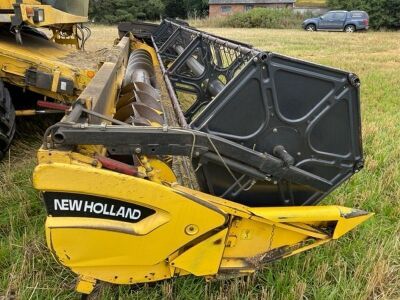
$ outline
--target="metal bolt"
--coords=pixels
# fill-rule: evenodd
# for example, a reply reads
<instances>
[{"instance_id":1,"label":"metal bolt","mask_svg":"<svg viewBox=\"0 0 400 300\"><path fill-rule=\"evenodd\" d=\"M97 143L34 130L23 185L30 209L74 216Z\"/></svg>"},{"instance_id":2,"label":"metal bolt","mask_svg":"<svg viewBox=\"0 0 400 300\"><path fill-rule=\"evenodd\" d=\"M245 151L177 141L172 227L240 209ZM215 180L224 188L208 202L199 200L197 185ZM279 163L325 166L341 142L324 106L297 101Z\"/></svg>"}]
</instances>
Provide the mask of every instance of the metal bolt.
<instances>
[{"instance_id":1,"label":"metal bolt","mask_svg":"<svg viewBox=\"0 0 400 300\"><path fill-rule=\"evenodd\" d=\"M275 127L273 130L273 133L277 133L278 131L277 127L276 129Z\"/></svg>"},{"instance_id":2,"label":"metal bolt","mask_svg":"<svg viewBox=\"0 0 400 300\"><path fill-rule=\"evenodd\" d=\"M193 235L197 234L199 230L198 226L194 225L195 224L192 224L188 225L185 229L185 233L188 235Z\"/></svg>"},{"instance_id":3,"label":"metal bolt","mask_svg":"<svg viewBox=\"0 0 400 300\"><path fill-rule=\"evenodd\" d=\"M141 147L140 149L139 147L135 149L135 153L138 154L140 154L142 150L141 151Z\"/></svg>"}]
</instances>

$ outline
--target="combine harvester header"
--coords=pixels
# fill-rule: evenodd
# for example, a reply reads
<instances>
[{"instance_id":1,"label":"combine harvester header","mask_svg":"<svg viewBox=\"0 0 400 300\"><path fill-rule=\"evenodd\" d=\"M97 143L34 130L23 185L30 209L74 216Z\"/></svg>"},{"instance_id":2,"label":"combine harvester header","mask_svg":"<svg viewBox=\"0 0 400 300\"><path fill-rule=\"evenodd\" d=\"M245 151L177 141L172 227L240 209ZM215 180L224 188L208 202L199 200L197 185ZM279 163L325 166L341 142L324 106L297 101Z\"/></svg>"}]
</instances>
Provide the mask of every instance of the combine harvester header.
<instances>
[{"instance_id":1,"label":"combine harvester header","mask_svg":"<svg viewBox=\"0 0 400 300\"><path fill-rule=\"evenodd\" d=\"M359 97L359 80L354 74L255 49L248 45L222 39L166 19L149 37L133 27L133 32L155 47L162 65L166 83L173 101L176 114L182 127L193 129L198 138L197 142L209 143L216 137L236 143L219 147L219 154L211 145L207 145L208 151L194 160L195 168L199 167L198 177L202 186L207 192L256 206L310 205L318 202L341 183L363 167ZM203 150L195 146L194 152L202 154ZM124 31L127 25L122 23L119 28ZM226 158L223 164L218 154ZM192 148L190 137L188 148ZM235 174L230 174L228 166ZM250 187L240 191L240 187Z\"/></svg>"},{"instance_id":2,"label":"combine harvester header","mask_svg":"<svg viewBox=\"0 0 400 300\"><path fill-rule=\"evenodd\" d=\"M47 244L59 262L79 275L78 291L87 294L91 293L97 281L125 284L151 282L191 274L209 279L249 275L272 261L299 253L338 238L372 216L364 211L336 206L313 206L363 167L360 123L359 80L354 74L253 48L249 45L228 40L199 31L182 22L166 19L159 26L145 23L125 23L120 25L120 42L111 53L116 54L106 61L63 119L46 131L34 177L34 186L42 192L48 213L46 224Z\"/></svg>"}]
</instances>

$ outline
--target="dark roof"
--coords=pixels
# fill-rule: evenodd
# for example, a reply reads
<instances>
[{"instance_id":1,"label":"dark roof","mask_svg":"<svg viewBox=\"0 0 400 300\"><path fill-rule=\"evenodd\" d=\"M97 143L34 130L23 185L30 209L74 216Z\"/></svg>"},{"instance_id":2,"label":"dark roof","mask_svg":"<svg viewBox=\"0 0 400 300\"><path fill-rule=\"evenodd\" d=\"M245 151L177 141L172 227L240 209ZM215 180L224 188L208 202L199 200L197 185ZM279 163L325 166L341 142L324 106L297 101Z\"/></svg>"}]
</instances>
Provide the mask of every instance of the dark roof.
<instances>
[{"instance_id":1,"label":"dark roof","mask_svg":"<svg viewBox=\"0 0 400 300\"><path fill-rule=\"evenodd\" d=\"M283 3L285 4L290 3L294 3L297 1L295 0L209 0L209 4L274 4Z\"/></svg>"}]
</instances>

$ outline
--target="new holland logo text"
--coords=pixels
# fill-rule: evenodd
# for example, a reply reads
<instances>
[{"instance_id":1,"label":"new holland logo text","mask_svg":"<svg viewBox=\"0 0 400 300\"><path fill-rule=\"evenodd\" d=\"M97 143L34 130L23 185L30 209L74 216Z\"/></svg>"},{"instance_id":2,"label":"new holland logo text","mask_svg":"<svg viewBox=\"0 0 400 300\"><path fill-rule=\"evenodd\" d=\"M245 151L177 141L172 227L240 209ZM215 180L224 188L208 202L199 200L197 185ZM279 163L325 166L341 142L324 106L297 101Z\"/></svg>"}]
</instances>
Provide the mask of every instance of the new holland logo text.
<instances>
[{"instance_id":1,"label":"new holland logo text","mask_svg":"<svg viewBox=\"0 0 400 300\"><path fill-rule=\"evenodd\" d=\"M122 206L116 208L115 205L110 205L97 202L87 201L82 200L62 199L54 199L54 210L65 211L77 211L85 213L92 213L100 215L121 217L127 219L134 220L138 220L141 216L141 212L140 210Z\"/></svg>"},{"instance_id":2,"label":"new holland logo text","mask_svg":"<svg viewBox=\"0 0 400 300\"><path fill-rule=\"evenodd\" d=\"M112 199L88 195L66 193L46 192L44 195L44 199L48 213L51 217L73 217L96 218L115 220L133 223L136 223L156 213L155 210L128 202Z\"/></svg>"}]
</instances>

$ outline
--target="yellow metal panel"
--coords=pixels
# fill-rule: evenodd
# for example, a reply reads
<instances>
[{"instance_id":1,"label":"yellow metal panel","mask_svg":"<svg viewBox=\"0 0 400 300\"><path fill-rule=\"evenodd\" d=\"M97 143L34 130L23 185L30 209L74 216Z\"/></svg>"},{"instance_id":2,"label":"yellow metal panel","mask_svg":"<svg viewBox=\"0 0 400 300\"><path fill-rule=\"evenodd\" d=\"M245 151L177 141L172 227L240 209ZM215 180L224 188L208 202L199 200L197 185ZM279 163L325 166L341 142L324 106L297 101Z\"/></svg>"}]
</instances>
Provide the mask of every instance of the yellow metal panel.
<instances>
[{"instance_id":1,"label":"yellow metal panel","mask_svg":"<svg viewBox=\"0 0 400 300\"><path fill-rule=\"evenodd\" d=\"M36 37L30 36L24 36L24 44L20 45L15 41L15 37L11 35L3 35L0 40L0 78L22 87L26 87L25 78L26 70L32 67L39 71L51 74L58 73L63 77L72 80L78 92L83 90L88 84L93 76L93 70L86 70L66 63L66 57L75 56L79 56L79 52L56 44L53 42ZM53 91L40 89L28 86L28 89L40 93L58 100L63 100L70 99L71 101L76 99L76 95L71 96L63 95Z\"/></svg>"},{"instance_id":2,"label":"yellow metal panel","mask_svg":"<svg viewBox=\"0 0 400 300\"><path fill-rule=\"evenodd\" d=\"M217 273L219 268L220 263L225 246L225 240L228 230L229 229L224 229L216 234L201 242L200 242L180 255L170 263L175 267L183 269L197 276L213 275Z\"/></svg>"},{"instance_id":3,"label":"yellow metal panel","mask_svg":"<svg viewBox=\"0 0 400 300\"><path fill-rule=\"evenodd\" d=\"M337 239L353 229L357 226L365 221L370 218L373 214L366 214L362 215L354 216L349 215L345 218L341 218L336 227L333 235L333 239Z\"/></svg>"},{"instance_id":4,"label":"yellow metal panel","mask_svg":"<svg viewBox=\"0 0 400 300\"><path fill-rule=\"evenodd\" d=\"M199 198L219 206L226 212L236 214L234 215L239 216L248 217L251 213L248 207L237 203L220 198L216 196L211 195L198 191L187 188L177 184L172 186L172 188L183 195Z\"/></svg>"},{"instance_id":5,"label":"yellow metal panel","mask_svg":"<svg viewBox=\"0 0 400 300\"><path fill-rule=\"evenodd\" d=\"M160 182L165 182L172 183L177 182L176 176L166 163L160 160L152 158L149 158L149 163L152 169L153 169L152 173L154 178L149 178L152 180Z\"/></svg>"},{"instance_id":6,"label":"yellow metal panel","mask_svg":"<svg viewBox=\"0 0 400 300\"><path fill-rule=\"evenodd\" d=\"M41 164L56 163L54 162L61 163L71 164L84 165L101 168L101 164L97 160L92 157L86 156L79 153L74 152L70 151L45 150L42 147L37 154L38 162Z\"/></svg>"},{"instance_id":7,"label":"yellow metal panel","mask_svg":"<svg viewBox=\"0 0 400 300\"><path fill-rule=\"evenodd\" d=\"M37 189L44 191L53 191L68 192L105 197L120 200L154 209L155 211L169 214L169 221L157 229L142 237L125 234L92 230L74 229L60 229L63 233L55 245L64 249L68 248L76 255L83 251L90 265L95 266L94 261L99 260L103 257L107 257L103 251L99 251L103 246L103 241L110 241L110 247L119 253L120 261L113 261L114 265L129 261L130 265L153 265L160 262L182 246L226 222L226 216L219 209L208 204L189 200L175 193L171 189L149 181L100 169L55 163L49 165L41 165L36 168L33 179L34 185ZM200 229L196 235L186 235L184 228L190 224L194 224ZM132 255L132 249L140 249L141 255ZM82 241L80 237L84 231L85 247L81 246Z\"/></svg>"},{"instance_id":8,"label":"yellow metal panel","mask_svg":"<svg viewBox=\"0 0 400 300\"><path fill-rule=\"evenodd\" d=\"M61 74L59 70L55 70L54 72L53 70L53 78L51 90L53 92L57 92L58 88L59 81L60 77Z\"/></svg>"},{"instance_id":9,"label":"yellow metal panel","mask_svg":"<svg viewBox=\"0 0 400 300\"><path fill-rule=\"evenodd\" d=\"M22 4L20 5L22 16L22 20L28 24L32 26L41 27L58 24L73 24L89 22L87 17L78 16L67 13L56 9L49 5L40 5ZM33 21L33 17L29 17L26 12L26 8L39 8L44 10L44 22L36 23Z\"/></svg>"},{"instance_id":10,"label":"yellow metal panel","mask_svg":"<svg viewBox=\"0 0 400 300\"><path fill-rule=\"evenodd\" d=\"M238 219L232 222L228 236L232 236L236 237L236 244L232 247L226 247L223 257L226 258L256 257L274 249L288 245L295 244L307 238L307 235L296 232L294 232L272 225L270 225L248 219Z\"/></svg>"},{"instance_id":11,"label":"yellow metal panel","mask_svg":"<svg viewBox=\"0 0 400 300\"><path fill-rule=\"evenodd\" d=\"M152 62L155 68L159 66L160 62L158 60L157 54L154 48L136 39L131 35L132 42L131 44L131 48L134 49L143 49L149 52L152 58Z\"/></svg>"},{"instance_id":12,"label":"yellow metal panel","mask_svg":"<svg viewBox=\"0 0 400 300\"><path fill-rule=\"evenodd\" d=\"M250 211L256 215L269 220L277 222L302 222L325 221L329 221L336 220L341 217L354 212L358 210L337 206L304 206L300 207L285 207L263 208L249 208ZM364 212L358 211L362 214Z\"/></svg>"},{"instance_id":13,"label":"yellow metal panel","mask_svg":"<svg viewBox=\"0 0 400 300\"><path fill-rule=\"evenodd\" d=\"M17 2L15 1L17 0L1 0L0 3L0 9L13 9L13 3ZM37 4L39 4L38 2Z\"/></svg>"},{"instance_id":14,"label":"yellow metal panel","mask_svg":"<svg viewBox=\"0 0 400 300\"><path fill-rule=\"evenodd\" d=\"M1 0L0 3L0 9L12 9L14 4L18 1L16 0ZM40 1L32 0L24 0L23 3L28 4L40 5L41 4Z\"/></svg>"},{"instance_id":15,"label":"yellow metal panel","mask_svg":"<svg viewBox=\"0 0 400 300\"><path fill-rule=\"evenodd\" d=\"M125 37L120 40L120 41L113 49L117 55L115 55L103 64L90 83L79 97L79 101L89 104L93 110L104 115L111 116L115 114L115 106L117 97L124 77L126 64L127 64L129 52L129 39ZM99 122L98 118L94 117L89 119L92 121ZM100 121L104 123L104 120Z\"/></svg>"},{"instance_id":16,"label":"yellow metal panel","mask_svg":"<svg viewBox=\"0 0 400 300\"><path fill-rule=\"evenodd\" d=\"M129 284L151 282L167 279L172 277L173 275L167 262L164 261L152 266L142 266L138 265L136 266L126 265L130 261L125 261L120 265L114 266L101 264L96 267L73 267L71 270L78 274L85 274L85 276L89 276L103 281L115 284ZM131 249L132 255L136 255L138 253L138 249Z\"/></svg>"},{"instance_id":17,"label":"yellow metal panel","mask_svg":"<svg viewBox=\"0 0 400 300\"><path fill-rule=\"evenodd\" d=\"M154 281L169 278L175 275L193 274L198 276L239 275L249 274L273 260L293 255L313 248L339 237L372 215L362 211L336 206L316 207L251 208L200 192L188 189L175 184L170 187L154 182L93 167L91 158L72 152L55 151L51 156L43 150L39 154L40 165L35 169L33 181L36 188L44 192L51 191L92 195L123 201L153 209L157 213L134 224L114 220L67 217L48 217L46 224L46 237L48 245L59 261L80 275L119 284ZM150 159L150 166L157 169L157 163L152 164Z\"/></svg>"},{"instance_id":18,"label":"yellow metal panel","mask_svg":"<svg viewBox=\"0 0 400 300\"><path fill-rule=\"evenodd\" d=\"M46 223L46 227L52 229L61 228L65 228L94 229L98 230L111 231L139 236L148 234L157 228L170 221L170 215L164 211L158 210L157 214L150 216L142 221L138 223L131 224L131 223L115 221L111 220L83 218L76 218L48 217Z\"/></svg>"},{"instance_id":19,"label":"yellow metal panel","mask_svg":"<svg viewBox=\"0 0 400 300\"><path fill-rule=\"evenodd\" d=\"M96 280L95 279L84 276L80 276L76 287L76 291L80 293L86 294L90 294L94 289L95 288Z\"/></svg>"},{"instance_id":20,"label":"yellow metal panel","mask_svg":"<svg viewBox=\"0 0 400 300\"><path fill-rule=\"evenodd\" d=\"M229 270L235 269L247 272L256 268L264 262L281 257L286 257L316 247L342 235L373 215L363 211L337 206L280 207L269 207L251 208L200 192L191 190L177 185L173 185L174 189L185 195L209 201L231 215L239 217L234 219L230 227L227 239L227 246L224 253L221 268Z\"/></svg>"}]
</instances>

